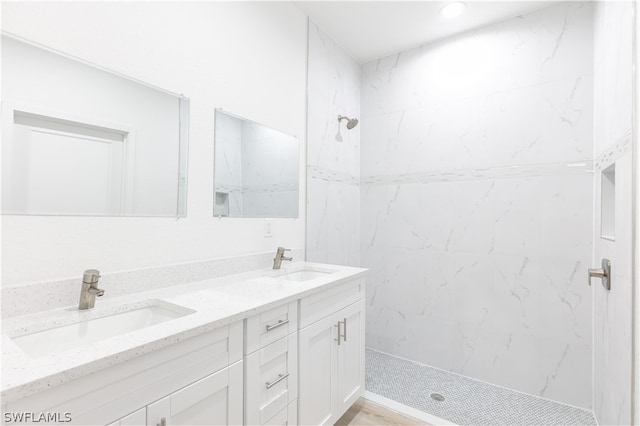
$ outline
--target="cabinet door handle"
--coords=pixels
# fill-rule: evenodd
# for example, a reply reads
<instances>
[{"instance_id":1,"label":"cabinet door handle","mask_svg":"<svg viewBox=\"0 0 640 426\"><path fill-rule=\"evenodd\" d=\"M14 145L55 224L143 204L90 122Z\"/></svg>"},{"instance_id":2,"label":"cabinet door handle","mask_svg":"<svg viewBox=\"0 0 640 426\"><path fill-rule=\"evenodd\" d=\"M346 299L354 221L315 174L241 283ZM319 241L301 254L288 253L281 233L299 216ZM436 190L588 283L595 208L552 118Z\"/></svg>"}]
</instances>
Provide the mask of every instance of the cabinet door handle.
<instances>
[{"instance_id":1,"label":"cabinet door handle","mask_svg":"<svg viewBox=\"0 0 640 426\"><path fill-rule=\"evenodd\" d=\"M162 417L164 418L161 418L160 423L157 423L157 426L166 426L166 418Z\"/></svg>"},{"instance_id":2,"label":"cabinet door handle","mask_svg":"<svg viewBox=\"0 0 640 426\"><path fill-rule=\"evenodd\" d=\"M288 318L287 320L279 320L278 323L271 325L266 325L266 328L267 332L284 325L289 323L289 322Z\"/></svg>"},{"instance_id":3,"label":"cabinet door handle","mask_svg":"<svg viewBox=\"0 0 640 426\"><path fill-rule=\"evenodd\" d=\"M347 340L347 318L345 317L343 322L344 324L344 332L343 337L345 343Z\"/></svg>"},{"instance_id":4,"label":"cabinet door handle","mask_svg":"<svg viewBox=\"0 0 640 426\"><path fill-rule=\"evenodd\" d=\"M341 321L339 321L338 320L337 325L333 326L338 328L337 339L333 339L339 343L336 344L340 345L341 343L340 336L341 338Z\"/></svg>"},{"instance_id":5,"label":"cabinet door handle","mask_svg":"<svg viewBox=\"0 0 640 426\"><path fill-rule=\"evenodd\" d=\"M272 382L266 382L266 388L269 389L281 381L285 379L289 376L289 373L285 373L287 374L279 374L277 379Z\"/></svg>"}]
</instances>

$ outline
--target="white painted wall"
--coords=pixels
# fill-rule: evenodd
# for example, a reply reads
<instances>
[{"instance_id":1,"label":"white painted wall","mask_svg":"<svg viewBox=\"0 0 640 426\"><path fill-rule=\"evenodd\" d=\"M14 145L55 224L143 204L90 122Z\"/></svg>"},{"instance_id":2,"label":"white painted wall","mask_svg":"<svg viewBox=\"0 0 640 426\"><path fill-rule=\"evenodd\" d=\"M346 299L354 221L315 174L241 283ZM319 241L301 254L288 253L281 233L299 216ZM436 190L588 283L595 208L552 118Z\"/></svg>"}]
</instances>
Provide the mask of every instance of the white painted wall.
<instances>
[{"instance_id":1,"label":"white painted wall","mask_svg":"<svg viewBox=\"0 0 640 426\"><path fill-rule=\"evenodd\" d=\"M367 345L373 348L503 386L582 407L591 406L591 291L584 278L591 259L592 197L592 74L593 70L592 11L590 3L567 2L363 65L362 91L361 198L361 266L371 268L367 281Z\"/></svg>"},{"instance_id":2,"label":"white painted wall","mask_svg":"<svg viewBox=\"0 0 640 426\"><path fill-rule=\"evenodd\" d=\"M285 3L212 2L2 2L3 30L177 93L182 93L191 99L187 219L147 218L28 217L2 216L2 286L14 286L37 281L78 277L86 268L97 268L106 273L123 270L266 251L282 246L296 248L304 247L304 193L301 189L299 219L273 219L273 238L263 238L263 219L216 219L212 218L214 109L219 107L297 136L301 139L301 160L305 156L306 17L294 5ZM304 171L302 167L300 188L305 188Z\"/></svg>"}]
</instances>

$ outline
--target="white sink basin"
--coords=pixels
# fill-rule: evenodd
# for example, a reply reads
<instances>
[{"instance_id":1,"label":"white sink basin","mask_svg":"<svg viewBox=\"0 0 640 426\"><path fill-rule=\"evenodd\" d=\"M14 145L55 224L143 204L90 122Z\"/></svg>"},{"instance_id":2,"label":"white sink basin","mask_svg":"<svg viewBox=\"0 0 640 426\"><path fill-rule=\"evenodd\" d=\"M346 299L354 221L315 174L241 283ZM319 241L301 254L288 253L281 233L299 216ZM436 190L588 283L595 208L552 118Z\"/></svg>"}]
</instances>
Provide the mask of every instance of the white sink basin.
<instances>
[{"instance_id":1,"label":"white sink basin","mask_svg":"<svg viewBox=\"0 0 640 426\"><path fill-rule=\"evenodd\" d=\"M311 270L302 270L283 274L276 277L277 279L281 279L293 281L306 281L325 276L331 273L327 271Z\"/></svg>"},{"instance_id":2,"label":"white sink basin","mask_svg":"<svg viewBox=\"0 0 640 426\"><path fill-rule=\"evenodd\" d=\"M37 357L43 356L92 343L151 326L187 315L194 312L183 308L179 310L172 310L162 306L150 305L102 317L87 320L11 338L19 347L30 356Z\"/></svg>"}]
</instances>

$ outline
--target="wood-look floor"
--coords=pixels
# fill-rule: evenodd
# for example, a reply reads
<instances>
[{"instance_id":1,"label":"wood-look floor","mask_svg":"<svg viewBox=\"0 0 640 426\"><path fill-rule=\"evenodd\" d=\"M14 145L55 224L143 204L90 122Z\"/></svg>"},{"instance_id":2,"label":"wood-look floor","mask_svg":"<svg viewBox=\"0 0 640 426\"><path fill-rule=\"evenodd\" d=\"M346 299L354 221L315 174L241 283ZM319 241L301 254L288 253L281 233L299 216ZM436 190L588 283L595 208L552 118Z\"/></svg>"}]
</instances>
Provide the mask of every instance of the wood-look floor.
<instances>
[{"instance_id":1,"label":"wood-look floor","mask_svg":"<svg viewBox=\"0 0 640 426\"><path fill-rule=\"evenodd\" d=\"M337 422L335 426L371 426L394 425L426 425L428 424L411 417L408 417L395 411L391 410L361 397Z\"/></svg>"}]
</instances>

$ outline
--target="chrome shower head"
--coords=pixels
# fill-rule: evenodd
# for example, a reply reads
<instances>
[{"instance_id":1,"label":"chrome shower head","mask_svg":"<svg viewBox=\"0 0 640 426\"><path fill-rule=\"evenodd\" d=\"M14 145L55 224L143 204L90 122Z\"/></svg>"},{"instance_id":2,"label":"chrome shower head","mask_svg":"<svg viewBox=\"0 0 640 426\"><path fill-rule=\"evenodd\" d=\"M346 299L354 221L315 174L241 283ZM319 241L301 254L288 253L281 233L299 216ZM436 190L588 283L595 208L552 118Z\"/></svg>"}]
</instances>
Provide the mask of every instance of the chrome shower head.
<instances>
[{"instance_id":1,"label":"chrome shower head","mask_svg":"<svg viewBox=\"0 0 640 426\"><path fill-rule=\"evenodd\" d=\"M338 121L341 122L343 119L348 121L347 122L346 128L350 130L357 126L358 122L358 119L355 118L351 119L347 118L349 117L339 115L338 117Z\"/></svg>"}]
</instances>

